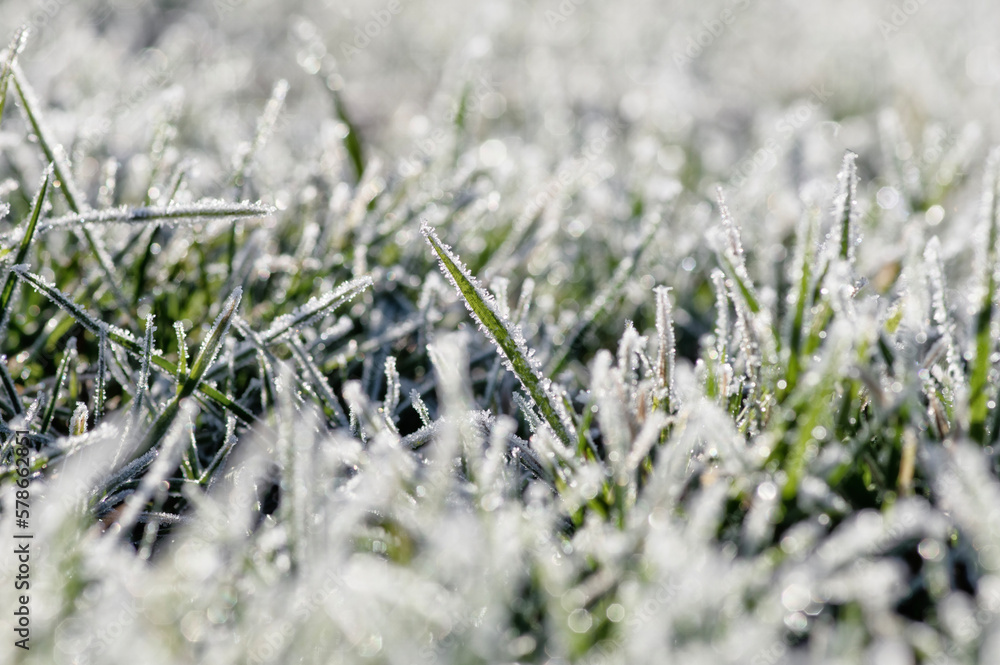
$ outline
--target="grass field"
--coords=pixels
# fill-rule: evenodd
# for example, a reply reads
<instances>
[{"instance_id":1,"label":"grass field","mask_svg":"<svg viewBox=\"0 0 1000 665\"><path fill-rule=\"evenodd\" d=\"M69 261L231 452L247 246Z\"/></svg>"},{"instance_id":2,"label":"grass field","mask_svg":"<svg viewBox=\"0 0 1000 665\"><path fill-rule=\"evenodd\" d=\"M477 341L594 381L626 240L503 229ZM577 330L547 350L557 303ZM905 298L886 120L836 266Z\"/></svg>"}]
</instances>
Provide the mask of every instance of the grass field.
<instances>
[{"instance_id":1,"label":"grass field","mask_svg":"<svg viewBox=\"0 0 1000 665\"><path fill-rule=\"evenodd\" d=\"M0 561L1 663L535 663L560 664L1000 663L1000 195L998 7L985 1L706 2L450 1L43 0L0 3L0 23L10 44L0 57Z\"/></svg>"}]
</instances>

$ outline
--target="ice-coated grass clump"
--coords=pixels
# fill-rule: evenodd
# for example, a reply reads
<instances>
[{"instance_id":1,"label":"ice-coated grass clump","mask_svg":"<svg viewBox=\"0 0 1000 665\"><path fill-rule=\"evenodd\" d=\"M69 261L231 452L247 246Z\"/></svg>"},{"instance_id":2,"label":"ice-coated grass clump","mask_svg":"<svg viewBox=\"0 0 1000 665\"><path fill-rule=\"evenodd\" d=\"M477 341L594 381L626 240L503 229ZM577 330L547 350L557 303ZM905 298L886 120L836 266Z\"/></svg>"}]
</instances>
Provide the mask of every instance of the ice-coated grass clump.
<instances>
[{"instance_id":1,"label":"ice-coated grass clump","mask_svg":"<svg viewBox=\"0 0 1000 665\"><path fill-rule=\"evenodd\" d=\"M13 647L9 621L18 602L17 561L0 555L1 663L751 663L1000 663L998 289L1000 158L996 148L994 5L927 3L902 14L860 0L798 8L744 2L559 4L227 0L208 3L80 1L0 4L0 24L12 29L0 69L0 543L7 553L19 528L15 431L27 432L31 550L30 651Z\"/></svg>"}]
</instances>

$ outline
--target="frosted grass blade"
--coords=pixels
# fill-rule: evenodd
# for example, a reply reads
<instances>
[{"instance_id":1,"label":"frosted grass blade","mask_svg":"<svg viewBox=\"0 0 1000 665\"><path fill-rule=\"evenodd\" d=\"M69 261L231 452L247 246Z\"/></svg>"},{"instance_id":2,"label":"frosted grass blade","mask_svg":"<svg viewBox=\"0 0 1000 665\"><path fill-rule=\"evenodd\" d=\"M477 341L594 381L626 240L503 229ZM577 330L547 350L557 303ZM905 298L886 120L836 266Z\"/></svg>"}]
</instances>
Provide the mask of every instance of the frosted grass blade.
<instances>
[{"instance_id":1,"label":"frosted grass blade","mask_svg":"<svg viewBox=\"0 0 1000 665\"><path fill-rule=\"evenodd\" d=\"M802 363L801 355L807 306L809 302L815 257L814 242L814 223L807 212L800 221L797 233L797 245L793 268L792 279L797 282L792 312L788 319L788 329L787 333L789 353L787 371L785 378L786 388L781 392L782 396L792 390L797 382Z\"/></svg>"},{"instance_id":2,"label":"frosted grass blade","mask_svg":"<svg viewBox=\"0 0 1000 665\"><path fill-rule=\"evenodd\" d=\"M242 287L237 287L226 300L199 352L191 366L191 370L186 379L178 391L178 396L182 398L191 395L197 387L204 373L214 362L220 350L242 297Z\"/></svg>"},{"instance_id":3,"label":"frosted grass blade","mask_svg":"<svg viewBox=\"0 0 1000 665\"><path fill-rule=\"evenodd\" d=\"M45 434L49 429L53 420L58 400L69 371L70 365L76 357L76 338L71 338L67 344L66 350L60 363L57 372L51 396L48 401L43 417L40 429L40 433Z\"/></svg>"},{"instance_id":4,"label":"frosted grass blade","mask_svg":"<svg viewBox=\"0 0 1000 665\"><path fill-rule=\"evenodd\" d=\"M183 323L179 321L174 323L174 328L178 346L177 382L181 382L183 376L187 374L188 350L186 342L186 332Z\"/></svg>"},{"instance_id":5,"label":"frosted grass blade","mask_svg":"<svg viewBox=\"0 0 1000 665\"><path fill-rule=\"evenodd\" d=\"M243 144L234 159L234 172L232 179L237 199L242 197L247 185L247 180L251 172L256 158L267 142L273 131L285 99L288 89L288 82L283 79L277 82L273 89L272 94L261 116L258 121L254 137L252 142ZM237 225L232 225L229 230L229 237L227 257L227 263L231 281L234 277L234 258L236 254L237 238Z\"/></svg>"},{"instance_id":6,"label":"frosted grass blade","mask_svg":"<svg viewBox=\"0 0 1000 665\"><path fill-rule=\"evenodd\" d=\"M68 156L63 146L54 140L51 133L41 116L40 105L34 92L18 65L14 63L11 68L12 76L21 104L22 110L37 139L46 159L50 163L66 202L73 213L81 214L87 206L84 196L77 189L73 179ZM127 313L129 309L127 301L121 292L112 261L102 244L93 236L87 228L82 228L81 232L84 239L91 249L122 311Z\"/></svg>"},{"instance_id":7,"label":"frosted grass blade","mask_svg":"<svg viewBox=\"0 0 1000 665\"><path fill-rule=\"evenodd\" d=\"M839 239L839 258L854 263L855 249L857 243L856 196L858 178L856 161L858 155L851 151L847 151L844 156L842 168L838 176L839 187L834 209L836 225L834 237Z\"/></svg>"},{"instance_id":8,"label":"frosted grass blade","mask_svg":"<svg viewBox=\"0 0 1000 665\"><path fill-rule=\"evenodd\" d=\"M297 362L302 368L309 379L311 387L315 391L328 415L341 426L347 426L348 420L335 393L313 359L297 340L293 338L289 342L289 346Z\"/></svg>"},{"instance_id":9,"label":"frosted grass blade","mask_svg":"<svg viewBox=\"0 0 1000 665\"><path fill-rule=\"evenodd\" d=\"M669 294L670 288L661 286L655 289L656 305L656 325L658 340L656 366L656 380L661 393L665 410L669 413L674 407L675 388L674 383L676 346L671 304Z\"/></svg>"},{"instance_id":10,"label":"frosted grass blade","mask_svg":"<svg viewBox=\"0 0 1000 665\"><path fill-rule=\"evenodd\" d=\"M2 71L0 71L0 119L2 119L3 112L5 108L6 99L13 68L19 55L24 48L29 33L29 29L27 25L23 25L16 30L6 51L7 57L4 63Z\"/></svg>"},{"instance_id":11,"label":"frosted grass blade","mask_svg":"<svg viewBox=\"0 0 1000 665\"><path fill-rule=\"evenodd\" d=\"M156 328L153 323L154 319L153 314L149 313L146 318L145 333L139 378L137 383L137 387L129 420L131 426L140 420L143 400L148 388L150 372L150 360L154 350L153 345L153 338Z\"/></svg>"},{"instance_id":12,"label":"frosted grass blade","mask_svg":"<svg viewBox=\"0 0 1000 665\"><path fill-rule=\"evenodd\" d=\"M81 213L85 206L85 199L77 189L75 183L71 178L72 172L70 168L68 155L62 145L55 141L40 113L41 104L20 68L15 62L12 66L12 78L27 122L38 139L39 146L43 152L47 161L53 165L54 173L69 207L75 213Z\"/></svg>"},{"instance_id":13,"label":"frosted grass blade","mask_svg":"<svg viewBox=\"0 0 1000 665\"><path fill-rule=\"evenodd\" d=\"M119 537L126 538L144 506L151 500L158 489L180 462L185 449L184 443L190 429L182 424L184 420L192 421L196 411L193 404L184 404L182 422L173 427L167 426L169 433L160 452L152 463L150 470L142 479L134 496L130 497L118 521L121 528L115 532ZM140 459L145 451L133 459Z\"/></svg>"},{"instance_id":14,"label":"frosted grass blade","mask_svg":"<svg viewBox=\"0 0 1000 665\"><path fill-rule=\"evenodd\" d=\"M19 247L13 261L13 266L23 264L34 236L40 214L43 207L51 176L51 164L44 173L41 184L32 204L31 214ZM17 281L17 277L14 272L9 272L0 295L0 330L4 330L9 314L8 310Z\"/></svg>"},{"instance_id":15,"label":"frosted grass blade","mask_svg":"<svg viewBox=\"0 0 1000 665\"><path fill-rule=\"evenodd\" d=\"M272 134L285 100L289 87L287 80L281 79L274 86L271 96L258 120L253 142L242 145L234 160L235 167L233 178L233 185L241 192L252 169L254 161L269 139Z\"/></svg>"},{"instance_id":16,"label":"frosted grass blade","mask_svg":"<svg viewBox=\"0 0 1000 665\"><path fill-rule=\"evenodd\" d=\"M974 319L975 353L969 377L969 436L976 441L982 443L986 440L986 422L989 409L989 397L991 361L994 345L991 328L994 315L997 281L998 247L1000 216L1000 148L994 148L990 155L985 183L982 208L983 222L986 228L985 266L986 278L980 308Z\"/></svg>"},{"instance_id":17,"label":"frosted grass blade","mask_svg":"<svg viewBox=\"0 0 1000 665\"><path fill-rule=\"evenodd\" d=\"M372 277L364 276L344 283L332 291L321 297L313 298L305 305L286 315L279 317L266 332L261 335L262 342L267 346L282 340L286 336L355 298L359 294L374 284Z\"/></svg>"},{"instance_id":18,"label":"frosted grass blade","mask_svg":"<svg viewBox=\"0 0 1000 665\"><path fill-rule=\"evenodd\" d=\"M39 229L40 232L98 224L131 223L159 223L171 221L189 221L196 222L230 218L263 217L274 213L275 208L259 202L245 202L234 203L213 199L204 199L195 203L186 205L144 206L135 207L127 206L67 215L46 221Z\"/></svg>"},{"instance_id":19,"label":"frosted grass blade","mask_svg":"<svg viewBox=\"0 0 1000 665\"><path fill-rule=\"evenodd\" d=\"M77 402L71 417L69 431L70 436L81 436L87 433L87 424L89 415L89 411L86 405L81 402Z\"/></svg>"},{"instance_id":20,"label":"frosted grass blade","mask_svg":"<svg viewBox=\"0 0 1000 665\"><path fill-rule=\"evenodd\" d=\"M439 259L442 270L457 289L484 332L507 360L508 367L518 378L546 421L564 445L571 448L576 440L575 429L558 397L551 394L547 386L548 380L542 377L536 363L531 358L519 329L510 322L502 320L491 297L476 281L447 246L443 245L430 226L425 223L421 226L421 231Z\"/></svg>"},{"instance_id":21,"label":"frosted grass blade","mask_svg":"<svg viewBox=\"0 0 1000 665\"><path fill-rule=\"evenodd\" d=\"M723 226L726 236L726 244L719 253L720 259L730 278L734 280L741 296L750 312L755 315L759 313L761 309L754 285L747 270L743 248L738 227L730 212L723 193L720 187L718 194L718 205L723 222Z\"/></svg>"},{"instance_id":22,"label":"frosted grass blade","mask_svg":"<svg viewBox=\"0 0 1000 665\"><path fill-rule=\"evenodd\" d=\"M398 433L395 421L395 414L400 402L401 386L401 379L396 364L396 357L391 355L386 358L384 365L384 369L386 382L386 389L382 409L384 418L391 431Z\"/></svg>"},{"instance_id":23,"label":"frosted grass blade","mask_svg":"<svg viewBox=\"0 0 1000 665\"><path fill-rule=\"evenodd\" d=\"M21 415L24 411L24 407L8 369L7 365L8 361L6 356L0 356L0 380L3 384L4 390L10 400L11 406L15 416Z\"/></svg>"}]
</instances>

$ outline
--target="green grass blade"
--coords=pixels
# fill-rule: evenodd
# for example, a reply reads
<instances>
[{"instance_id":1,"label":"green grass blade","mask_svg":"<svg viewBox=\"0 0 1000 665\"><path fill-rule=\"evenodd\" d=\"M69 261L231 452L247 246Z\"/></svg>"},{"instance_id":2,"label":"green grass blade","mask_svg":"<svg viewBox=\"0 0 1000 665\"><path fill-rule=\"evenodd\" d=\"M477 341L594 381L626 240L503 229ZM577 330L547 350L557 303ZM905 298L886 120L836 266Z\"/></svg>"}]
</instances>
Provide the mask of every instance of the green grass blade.
<instances>
[{"instance_id":1,"label":"green grass blade","mask_svg":"<svg viewBox=\"0 0 1000 665\"><path fill-rule=\"evenodd\" d=\"M356 178L360 182L365 171L366 167L363 147L359 132L348 111L342 95L340 91L331 91L336 113L341 122L348 128L343 138L343 143L351 162Z\"/></svg>"},{"instance_id":2,"label":"green grass blade","mask_svg":"<svg viewBox=\"0 0 1000 665\"><path fill-rule=\"evenodd\" d=\"M8 369L6 356L0 356L0 380L11 403L11 407L15 416L20 415L24 412L24 407Z\"/></svg>"},{"instance_id":3,"label":"green grass blade","mask_svg":"<svg viewBox=\"0 0 1000 665\"><path fill-rule=\"evenodd\" d=\"M44 434L49 430L55 413L57 403L71 363L76 356L76 338L71 338L68 343L66 350L58 368L51 396L46 408L41 425L40 433Z\"/></svg>"},{"instance_id":4,"label":"green grass blade","mask_svg":"<svg viewBox=\"0 0 1000 665\"><path fill-rule=\"evenodd\" d=\"M998 228L1000 213L1000 148L995 148L991 154L985 185L984 204L985 223L988 229L986 252L986 286L981 306L975 318L975 355L970 374L969 397L969 436L982 444L986 438L986 424L989 408L990 371L992 364L990 359L994 348L994 341L991 332L997 285L996 281Z\"/></svg>"},{"instance_id":5,"label":"green grass blade","mask_svg":"<svg viewBox=\"0 0 1000 665\"><path fill-rule=\"evenodd\" d=\"M572 446L577 438L575 429L564 409L559 404L559 398L549 393L547 382L532 361L519 329L500 317L491 298L466 269L448 247L441 242L430 226L425 223L420 229L440 261L442 270L463 297L470 311L479 323L481 328L507 360L509 369L516 375L546 421L565 446Z\"/></svg>"},{"instance_id":6,"label":"green grass blade","mask_svg":"<svg viewBox=\"0 0 1000 665\"><path fill-rule=\"evenodd\" d=\"M47 221L39 229L40 233L55 229L78 227L96 224L126 223L131 224L147 224L174 221L205 221L231 218L262 217L273 213L276 209L260 202L245 202L233 203L212 199L205 199L189 205L144 206L133 207L125 206L96 211L89 211L67 215Z\"/></svg>"},{"instance_id":7,"label":"green grass blade","mask_svg":"<svg viewBox=\"0 0 1000 665\"><path fill-rule=\"evenodd\" d=\"M237 287L227 299L215 321L208 336L202 346L192 365L191 370L186 379L179 387L178 396L183 398L193 393L205 372L213 363L227 334L234 315L242 297L242 287Z\"/></svg>"},{"instance_id":8,"label":"green grass blade","mask_svg":"<svg viewBox=\"0 0 1000 665\"><path fill-rule=\"evenodd\" d=\"M156 329L153 323L154 318L152 313L147 314L140 373L134 398L130 417L132 422L137 422L141 415L142 403L148 389L151 359L154 349L154 344L153 335Z\"/></svg>"},{"instance_id":9,"label":"green grass blade","mask_svg":"<svg viewBox=\"0 0 1000 665\"><path fill-rule=\"evenodd\" d=\"M24 48L29 32L28 25L23 25L17 29L7 49L7 56L0 74L0 119L2 117L5 106L8 89L13 67L16 62L18 56Z\"/></svg>"},{"instance_id":10,"label":"green grass blade","mask_svg":"<svg viewBox=\"0 0 1000 665\"><path fill-rule=\"evenodd\" d=\"M11 67L13 81L26 119L36 137L47 162L51 163L56 179L70 210L76 214L81 214L87 206L85 198L77 188L73 179L68 157L63 146L54 140L41 115L40 105L34 92L18 65L14 63ZM80 232L93 253L121 310L127 313L129 309L127 301L120 289L113 262L102 246L94 237L88 228L82 227Z\"/></svg>"},{"instance_id":11,"label":"green grass blade","mask_svg":"<svg viewBox=\"0 0 1000 665\"><path fill-rule=\"evenodd\" d=\"M53 139L40 113L40 104L33 90L19 66L15 63L11 68L13 81L26 119L36 137L48 163L52 163L54 172L69 208L78 215L84 208L84 200L82 194L77 190L73 180L68 157L63 146Z\"/></svg>"},{"instance_id":12,"label":"green grass blade","mask_svg":"<svg viewBox=\"0 0 1000 665\"><path fill-rule=\"evenodd\" d=\"M51 166L43 174L42 182L32 204L32 209L28 224L14 259L13 265L19 265L23 263L27 255L31 243L34 237L50 180ZM0 295L0 328L4 327L9 314L8 310L17 280L17 275L12 271L8 275Z\"/></svg>"},{"instance_id":13,"label":"green grass blade","mask_svg":"<svg viewBox=\"0 0 1000 665\"><path fill-rule=\"evenodd\" d=\"M284 315L275 320L271 327L261 335L262 342L266 345L270 345L280 341L293 332L332 311L353 299L362 292L372 286L374 282L370 276L364 276L344 283L332 291L320 297L310 299L310 301L290 314Z\"/></svg>"},{"instance_id":14,"label":"green grass blade","mask_svg":"<svg viewBox=\"0 0 1000 665\"><path fill-rule=\"evenodd\" d=\"M855 253L856 222L855 218L857 184L858 180L856 163L857 155L851 151L847 151L844 156L842 169L838 177L840 181L835 210L840 242L839 254L841 259L853 262Z\"/></svg>"},{"instance_id":15,"label":"green grass blade","mask_svg":"<svg viewBox=\"0 0 1000 665\"><path fill-rule=\"evenodd\" d=\"M813 221L808 214L803 216L797 235L798 239L797 253L793 270L793 276L798 283L792 315L789 320L789 328L787 332L789 357L787 371L785 376L786 388L780 392L781 396L789 394L795 388L802 365L803 331L809 299L815 258L814 242L815 244Z\"/></svg>"}]
</instances>

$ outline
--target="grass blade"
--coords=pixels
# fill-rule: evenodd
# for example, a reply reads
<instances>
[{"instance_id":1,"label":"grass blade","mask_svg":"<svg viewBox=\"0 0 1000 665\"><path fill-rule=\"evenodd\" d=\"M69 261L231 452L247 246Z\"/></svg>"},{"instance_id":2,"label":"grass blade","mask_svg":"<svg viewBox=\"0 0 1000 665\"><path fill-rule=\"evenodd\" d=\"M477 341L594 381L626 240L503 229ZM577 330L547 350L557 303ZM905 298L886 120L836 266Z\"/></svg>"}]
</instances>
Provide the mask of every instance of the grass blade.
<instances>
[{"instance_id":1,"label":"grass blade","mask_svg":"<svg viewBox=\"0 0 1000 665\"><path fill-rule=\"evenodd\" d=\"M39 101L17 63L11 65L12 76L21 104L22 110L36 137L46 159L52 166L55 175L67 204L73 213L81 214L87 206L84 196L77 188L73 179L68 156L63 146L54 140L41 115ZM119 287L119 282L115 274L114 265L101 243L97 241L87 228L82 228L80 232L93 253L120 308L125 312L129 311L127 302Z\"/></svg>"},{"instance_id":2,"label":"grass blade","mask_svg":"<svg viewBox=\"0 0 1000 665\"><path fill-rule=\"evenodd\" d=\"M263 217L273 213L276 209L260 202L246 202L233 203L212 199L205 199L189 205L141 206L136 207L124 206L102 210L67 215L47 221L40 227L39 232L97 224L128 223L156 223L170 221L204 221L228 218Z\"/></svg>"},{"instance_id":3,"label":"grass blade","mask_svg":"<svg viewBox=\"0 0 1000 665\"><path fill-rule=\"evenodd\" d=\"M797 234L797 248L793 266L792 278L797 281L792 312L788 320L788 363L785 379L786 387L779 391L781 397L789 394L796 384L802 367L803 328L805 324L807 307L809 300L815 258L814 241L814 225L810 214L805 214L800 222Z\"/></svg>"},{"instance_id":4,"label":"grass blade","mask_svg":"<svg viewBox=\"0 0 1000 665\"><path fill-rule=\"evenodd\" d=\"M282 79L275 84L270 98L262 114L258 120L254 137L251 143L243 144L239 152L234 160L235 164L233 183L238 192L242 193L246 178L250 175L255 160L272 134L285 100L289 87L288 81Z\"/></svg>"},{"instance_id":5,"label":"grass blade","mask_svg":"<svg viewBox=\"0 0 1000 665\"><path fill-rule=\"evenodd\" d=\"M63 146L54 140L40 113L41 105L20 67L15 62L11 68L13 81L26 119L36 137L47 161L53 165L54 173L68 205L73 212L79 214L85 206L83 195L76 189L69 163L69 159Z\"/></svg>"},{"instance_id":6,"label":"grass blade","mask_svg":"<svg viewBox=\"0 0 1000 665\"><path fill-rule=\"evenodd\" d=\"M297 362L304 371L303 381L308 377L310 387L319 398L326 415L331 418L342 427L348 425L348 420L335 393L313 359L297 340L293 338L289 340L289 346Z\"/></svg>"},{"instance_id":7,"label":"grass blade","mask_svg":"<svg viewBox=\"0 0 1000 665\"><path fill-rule=\"evenodd\" d=\"M671 412L675 406L675 388L676 344L671 302L669 296L669 287L661 287L655 288L656 308L656 326L658 339L656 369L655 375L663 406L666 412Z\"/></svg>"},{"instance_id":8,"label":"grass blade","mask_svg":"<svg viewBox=\"0 0 1000 665\"><path fill-rule=\"evenodd\" d=\"M278 318L266 332L261 335L262 342L267 346L283 340L286 336L355 298L359 294L373 285L372 277L366 276L343 283L336 289L319 298L313 298L305 305L291 313Z\"/></svg>"},{"instance_id":9,"label":"grass blade","mask_svg":"<svg viewBox=\"0 0 1000 665\"><path fill-rule=\"evenodd\" d=\"M994 148L990 156L986 179L983 205L984 223L987 228L987 241L984 268L986 272L985 288L980 308L975 318L975 355L970 374L969 397L969 436L976 441L982 443L986 440L986 423L989 407L990 372L992 365L990 358L994 348L994 340L991 333L997 285L996 271L998 260L997 244L999 235L998 228L1000 221L1000 148Z\"/></svg>"},{"instance_id":10,"label":"grass blade","mask_svg":"<svg viewBox=\"0 0 1000 665\"><path fill-rule=\"evenodd\" d=\"M51 397L46 407L40 429L40 433L45 434L51 425L55 412L57 403L71 363L76 358L76 338L71 338L68 343L62 360L58 368Z\"/></svg>"},{"instance_id":11,"label":"grass blade","mask_svg":"<svg viewBox=\"0 0 1000 665\"><path fill-rule=\"evenodd\" d=\"M197 388L202 376L215 360L227 333L242 296L242 287L237 287L226 300L212 327L209 335L203 344L191 367L191 371L178 390L178 396L182 398L189 396Z\"/></svg>"},{"instance_id":12,"label":"grass blade","mask_svg":"<svg viewBox=\"0 0 1000 665\"><path fill-rule=\"evenodd\" d=\"M842 168L838 176L839 184L838 193L835 205L835 217L837 225L836 234L840 239L839 255L841 259L846 260L853 263L855 256L856 236L856 197L858 178L856 161L858 155L851 151L847 151L844 156Z\"/></svg>"},{"instance_id":13,"label":"grass blade","mask_svg":"<svg viewBox=\"0 0 1000 665\"><path fill-rule=\"evenodd\" d=\"M2 71L0 71L0 119L2 117L5 106L8 89L13 67L16 63L17 57L23 50L29 33L29 29L27 25L23 25L17 29L7 49L7 57L4 63Z\"/></svg>"},{"instance_id":14,"label":"grass blade","mask_svg":"<svg viewBox=\"0 0 1000 665\"><path fill-rule=\"evenodd\" d=\"M153 335L156 329L153 323L153 314L149 313L146 319L145 334L139 379L137 385L130 417L130 422L135 423L140 420L143 400L148 388L150 369L150 359L153 353L154 349Z\"/></svg>"},{"instance_id":15,"label":"grass blade","mask_svg":"<svg viewBox=\"0 0 1000 665\"><path fill-rule=\"evenodd\" d=\"M28 224L13 262L15 266L23 263L26 257L37 227L37 223L41 213L51 176L51 164L44 173L41 184L32 204L32 209ZM8 274L0 296L0 330L4 329L9 315L8 310L17 281L17 277L13 271Z\"/></svg>"},{"instance_id":16,"label":"grass blade","mask_svg":"<svg viewBox=\"0 0 1000 665\"><path fill-rule=\"evenodd\" d=\"M558 398L550 393L548 380L543 377L531 358L519 328L501 318L491 297L475 280L453 252L440 241L430 226L424 222L420 230L439 258L442 270L457 289L482 329L506 359L508 367L518 378L547 423L565 446L572 446L576 439L575 429Z\"/></svg>"},{"instance_id":17,"label":"grass blade","mask_svg":"<svg viewBox=\"0 0 1000 665\"><path fill-rule=\"evenodd\" d=\"M6 356L0 356L0 380L3 384L4 390L8 397L11 403L11 407L15 416L21 415L24 411L24 407L8 369Z\"/></svg>"}]
</instances>

